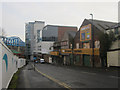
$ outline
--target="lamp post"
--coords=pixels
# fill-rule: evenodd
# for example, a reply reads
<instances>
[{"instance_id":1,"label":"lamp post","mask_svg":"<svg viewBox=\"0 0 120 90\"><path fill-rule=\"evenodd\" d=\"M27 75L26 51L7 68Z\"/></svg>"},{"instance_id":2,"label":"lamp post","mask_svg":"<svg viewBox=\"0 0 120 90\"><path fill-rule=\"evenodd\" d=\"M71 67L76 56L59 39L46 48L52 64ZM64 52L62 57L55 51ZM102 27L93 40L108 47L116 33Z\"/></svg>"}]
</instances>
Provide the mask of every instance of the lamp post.
<instances>
[{"instance_id":1,"label":"lamp post","mask_svg":"<svg viewBox=\"0 0 120 90\"><path fill-rule=\"evenodd\" d=\"M92 61L93 63L92 62L94 68L94 34L93 21L93 14L90 14L92 18L92 28L91 26L92 30Z\"/></svg>"}]
</instances>

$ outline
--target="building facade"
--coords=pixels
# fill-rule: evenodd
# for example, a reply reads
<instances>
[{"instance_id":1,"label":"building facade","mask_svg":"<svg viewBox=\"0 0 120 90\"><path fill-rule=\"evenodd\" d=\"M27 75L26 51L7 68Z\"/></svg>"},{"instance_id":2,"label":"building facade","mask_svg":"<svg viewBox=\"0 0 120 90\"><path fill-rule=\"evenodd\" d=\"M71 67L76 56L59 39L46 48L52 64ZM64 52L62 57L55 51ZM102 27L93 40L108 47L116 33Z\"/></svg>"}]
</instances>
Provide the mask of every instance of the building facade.
<instances>
[{"instance_id":1,"label":"building facade","mask_svg":"<svg viewBox=\"0 0 120 90\"><path fill-rule=\"evenodd\" d=\"M107 63L108 61L107 65L108 63L108 67L111 66L115 66L120 67L120 23L117 24L107 29L106 33L109 35L111 31L112 33L113 31L114 36L115 36L112 42L112 44L108 52L107 53Z\"/></svg>"},{"instance_id":2,"label":"building facade","mask_svg":"<svg viewBox=\"0 0 120 90\"><path fill-rule=\"evenodd\" d=\"M42 31L45 24L44 22L40 21L34 21L36 22L32 22L26 23L25 30L26 28L25 32L25 36L26 48L26 55L28 59L33 60L34 55L36 58L36 54L37 55L40 53L39 48L39 44L42 40Z\"/></svg>"},{"instance_id":3,"label":"building facade","mask_svg":"<svg viewBox=\"0 0 120 90\"><path fill-rule=\"evenodd\" d=\"M107 60L104 58L105 59L101 58L102 51L101 53L100 51L102 47L100 39L101 38L101 34L105 33L106 29L110 27L111 26L115 25L116 23L109 22L98 20L85 19L82 24L80 28L75 37L74 42L74 52L73 50L75 59L77 65L84 66L93 67L97 67L106 66L107 64ZM94 33L93 31L94 29Z\"/></svg>"},{"instance_id":4,"label":"building facade","mask_svg":"<svg viewBox=\"0 0 120 90\"><path fill-rule=\"evenodd\" d=\"M51 52L50 53L52 60L52 61L54 64L69 65L73 63L72 55L71 54L70 50L72 49L73 41L73 36L74 38L76 31L77 33L77 27L63 26L59 26L58 29L58 40L54 42L53 47L53 51ZM67 51L66 50L70 52L68 53L67 53L63 51ZM69 58L70 55L71 58Z\"/></svg>"}]
</instances>

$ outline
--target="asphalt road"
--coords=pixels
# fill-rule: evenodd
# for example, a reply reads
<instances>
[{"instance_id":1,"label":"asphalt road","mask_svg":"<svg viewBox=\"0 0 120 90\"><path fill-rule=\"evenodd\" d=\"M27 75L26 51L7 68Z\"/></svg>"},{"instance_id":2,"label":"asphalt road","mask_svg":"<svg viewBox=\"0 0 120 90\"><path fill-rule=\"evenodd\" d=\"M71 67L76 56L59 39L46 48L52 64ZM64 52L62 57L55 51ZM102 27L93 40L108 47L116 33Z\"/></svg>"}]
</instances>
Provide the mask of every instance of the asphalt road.
<instances>
[{"instance_id":1,"label":"asphalt road","mask_svg":"<svg viewBox=\"0 0 120 90\"><path fill-rule=\"evenodd\" d=\"M114 75L112 75L112 71L100 71L100 72L97 70L92 71L90 68L90 70L86 69L80 69L65 67L57 66L49 64L36 64L35 66L36 70L34 72L33 67L33 63L30 63L22 69L20 73L18 83L18 87L16 88L69 88L67 89L76 88L118 88L118 79L120 79L120 78ZM117 75L117 72L116 73Z\"/></svg>"}]
</instances>

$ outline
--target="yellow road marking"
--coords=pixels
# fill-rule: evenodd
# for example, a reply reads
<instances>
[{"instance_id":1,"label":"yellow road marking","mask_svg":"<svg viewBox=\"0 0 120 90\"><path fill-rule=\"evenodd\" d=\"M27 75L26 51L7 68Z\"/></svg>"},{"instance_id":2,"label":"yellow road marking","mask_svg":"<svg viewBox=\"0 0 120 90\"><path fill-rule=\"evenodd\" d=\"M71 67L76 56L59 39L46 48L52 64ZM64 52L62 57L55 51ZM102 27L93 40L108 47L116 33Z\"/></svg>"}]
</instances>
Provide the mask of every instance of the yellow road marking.
<instances>
[{"instance_id":1,"label":"yellow road marking","mask_svg":"<svg viewBox=\"0 0 120 90\"><path fill-rule=\"evenodd\" d=\"M71 87L64 83L59 81L59 80L56 79L49 76L45 74L40 71L35 67L35 70L44 76L51 80L64 87L70 90L72 90ZM32 63L33 67L35 66L33 65Z\"/></svg>"}]
</instances>

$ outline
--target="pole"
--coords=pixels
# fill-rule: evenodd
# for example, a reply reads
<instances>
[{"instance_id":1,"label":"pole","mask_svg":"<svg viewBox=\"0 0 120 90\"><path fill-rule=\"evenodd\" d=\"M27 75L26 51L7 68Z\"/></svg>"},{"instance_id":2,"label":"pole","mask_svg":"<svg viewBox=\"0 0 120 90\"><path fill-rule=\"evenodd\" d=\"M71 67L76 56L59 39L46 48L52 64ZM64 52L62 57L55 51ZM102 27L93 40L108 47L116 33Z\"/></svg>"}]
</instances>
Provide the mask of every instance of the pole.
<instances>
[{"instance_id":1,"label":"pole","mask_svg":"<svg viewBox=\"0 0 120 90\"><path fill-rule=\"evenodd\" d=\"M93 21L93 14L89 14L92 16L92 60L93 64L92 62L94 68L94 34Z\"/></svg>"}]
</instances>

